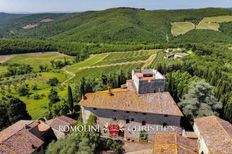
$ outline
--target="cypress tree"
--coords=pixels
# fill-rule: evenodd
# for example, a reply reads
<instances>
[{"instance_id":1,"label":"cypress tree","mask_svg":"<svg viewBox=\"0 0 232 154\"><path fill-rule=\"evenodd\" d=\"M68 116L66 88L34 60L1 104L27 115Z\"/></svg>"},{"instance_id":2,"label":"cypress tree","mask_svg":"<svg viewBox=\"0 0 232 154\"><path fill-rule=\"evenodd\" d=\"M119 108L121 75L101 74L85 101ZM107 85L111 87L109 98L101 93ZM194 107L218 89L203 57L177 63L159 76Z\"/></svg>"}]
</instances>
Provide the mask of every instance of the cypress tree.
<instances>
[{"instance_id":1,"label":"cypress tree","mask_svg":"<svg viewBox=\"0 0 232 154\"><path fill-rule=\"evenodd\" d=\"M72 112L74 111L74 107L73 100L72 90L70 86L68 86L68 102L70 109L71 113Z\"/></svg>"}]
</instances>

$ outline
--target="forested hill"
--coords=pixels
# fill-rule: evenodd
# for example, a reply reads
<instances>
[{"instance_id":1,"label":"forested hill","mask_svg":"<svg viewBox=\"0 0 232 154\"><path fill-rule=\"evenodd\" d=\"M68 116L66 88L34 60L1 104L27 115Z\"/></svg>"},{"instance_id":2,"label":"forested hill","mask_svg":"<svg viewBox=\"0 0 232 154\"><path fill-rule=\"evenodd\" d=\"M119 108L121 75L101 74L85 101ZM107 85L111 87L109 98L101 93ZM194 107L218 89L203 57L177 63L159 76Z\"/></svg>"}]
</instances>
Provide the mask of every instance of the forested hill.
<instances>
[{"instance_id":1,"label":"forested hill","mask_svg":"<svg viewBox=\"0 0 232 154\"><path fill-rule=\"evenodd\" d=\"M100 11L90 11L81 13L63 14L37 14L24 16L19 18L6 20L0 24L0 38L26 38L55 40L64 41L102 43L102 42L109 43L115 42L116 43L165 43L174 41L175 42L191 41L213 41L215 42L220 41L231 42L232 38L230 34L231 30L226 29L217 31L209 30L193 30L183 35L174 37L171 32L171 24L174 22L190 22L194 24L197 24L205 17L232 15L232 10L228 9L209 8L203 9L179 10L162 10L150 11L142 9L126 8L116 8ZM46 23L40 23L43 19L47 18L54 20L54 21ZM33 28L22 28L28 25L31 26L37 25Z\"/></svg>"},{"instance_id":2,"label":"forested hill","mask_svg":"<svg viewBox=\"0 0 232 154\"><path fill-rule=\"evenodd\" d=\"M2 12L0 12L0 22L4 22L3 21L12 19L19 18L27 15L23 14L10 14Z\"/></svg>"}]
</instances>

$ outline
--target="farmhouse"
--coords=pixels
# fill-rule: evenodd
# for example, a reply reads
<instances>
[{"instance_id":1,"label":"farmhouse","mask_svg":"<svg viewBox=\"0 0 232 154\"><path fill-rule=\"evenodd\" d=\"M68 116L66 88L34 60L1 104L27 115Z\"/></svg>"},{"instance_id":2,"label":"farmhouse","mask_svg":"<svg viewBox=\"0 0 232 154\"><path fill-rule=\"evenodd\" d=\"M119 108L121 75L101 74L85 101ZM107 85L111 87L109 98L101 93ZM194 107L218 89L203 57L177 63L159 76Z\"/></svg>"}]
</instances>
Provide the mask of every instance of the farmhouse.
<instances>
[{"instance_id":1,"label":"farmhouse","mask_svg":"<svg viewBox=\"0 0 232 154\"><path fill-rule=\"evenodd\" d=\"M197 136L198 136L199 152L199 153L208 154L214 154L218 153L223 154L228 154L232 152L232 125L228 122L224 120L214 116L210 116L208 117L198 118L194 120L194 130Z\"/></svg>"},{"instance_id":2,"label":"farmhouse","mask_svg":"<svg viewBox=\"0 0 232 154\"><path fill-rule=\"evenodd\" d=\"M60 132L57 128L60 126L64 126L65 125L69 126L74 125L74 121L76 124L76 121L70 118L65 116L60 116L62 117L57 117L49 121L35 120L21 120L12 125L5 129L0 132L0 152L1 154L10 153L25 154L38 153L44 153L44 147L54 139L58 139L62 137L64 132Z\"/></svg>"},{"instance_id":3,"label":"farmhouse","mask_svg":"<svg viewBox=\"0 0 232 154\"><path fill-rule=\"evenodd\" d=\"M82 114L83 121L86 122L91 114L95 115L103 136L109 136L109 128L110 124L118 124L119 129L119 135L129 140L138 140L140 135L141 131L146 131L148 134L148 139L151 140L153 139L154 133L162 131L170 131L181 132L180 121L181 117L183 116L180 110L171 96L169 92L165 92L165 79L163 75L156 70L149 70L136 71L132 71L132 80L128 80L127 83L120 88L114 89L109 89L108 91L104 91L93 93L89 93L84 96L81 102Z\"/></svg>"}]
</instances>

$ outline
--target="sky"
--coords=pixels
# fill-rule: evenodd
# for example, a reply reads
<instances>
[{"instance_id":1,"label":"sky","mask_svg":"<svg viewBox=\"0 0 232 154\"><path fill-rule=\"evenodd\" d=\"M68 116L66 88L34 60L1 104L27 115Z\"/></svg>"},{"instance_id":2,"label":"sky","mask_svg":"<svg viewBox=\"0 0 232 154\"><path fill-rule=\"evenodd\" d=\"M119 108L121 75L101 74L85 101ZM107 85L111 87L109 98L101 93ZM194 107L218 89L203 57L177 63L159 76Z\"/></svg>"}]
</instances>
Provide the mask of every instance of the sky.
<instances>
[{"instance_id":1,"label":"sky","mask_svg":"<svg viewBox=\"0 0 232 154\"><path fill-rule=\"evenodd\" d=\"M181 9L194 8L215 7L219 7L232 8L232 0L0 0L0 12L16 12L14 13L25 12L35 13L42 12L79 12L91 10L101 10L109 8L120 7L127 7L144 8L148 10L167 9Z\"/></svg>"}]
</instances>

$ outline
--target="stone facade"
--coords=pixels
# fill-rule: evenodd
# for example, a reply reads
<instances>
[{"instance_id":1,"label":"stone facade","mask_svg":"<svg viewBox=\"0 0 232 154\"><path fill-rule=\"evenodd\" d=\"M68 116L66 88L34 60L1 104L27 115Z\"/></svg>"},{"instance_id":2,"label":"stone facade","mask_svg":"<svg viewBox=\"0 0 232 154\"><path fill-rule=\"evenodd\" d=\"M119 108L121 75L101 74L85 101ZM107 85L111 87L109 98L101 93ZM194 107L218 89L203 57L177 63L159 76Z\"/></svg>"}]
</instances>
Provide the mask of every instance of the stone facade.
<instances>
[{"instance_id":1,"label":"stone facade","mask_svg":"<svg viewBox=\"0 0 232 154\"><path fill-rule=\"evenodd\" d=\"M101 130L102 135L104 136L108 136L109 134L108 132L104 132L104 127L108 124L116 123L121 125L123 126L124 136L125 137L132 140L139 140L140 131L142 130L146 130L147 131L149 140L152 140L156 132L167 131L173 131L180 132L181 134L180 121L180 116L163 115L159 114L141 113L132 112L126 111L120 111L104 109L99 109L87 107L82 107L82 117L84 122L87 122L88 117L92 114L97 116L97 121Z\"/></svg>"},{"instance_id":2,"label":"stone facade","mask_svg":"<svg viewBox=\"0 0 232 154\"><path fill-rule=\"evenodd\" d=\"M123 127L120 134L124 137L128 139L135 140L139 140L140 132L144 129L148 134L148 139L151 140L153 139L155 133L163 131L173 131L181 133L180 121L182 116L181 112L170 95L163 94L165 89L165 79L163 75L156 70L149 70L136 71L132 71L132 80L128 80L126 90L120 92L117 89L118 93L111 91L112 96L107 96L100 92L95 95L93 94L87 94L81 102L82 114L83 122L87 122L88 118L92 114L96 116L101 132L103 136L108 136L109 134L106 129L108 124L117 124ZM125 92L130 90L130 93ZM138 108L142 103L143 105ZM111 108L114 106L115 104L115 108ZM170 107L174 107L171 110ZM110 103L112 106L109 106Z\"/></svg>"},{"instance_id":3,"label":"stone facade","mask_svg":"<svg viewBox=\"0 0 232 154\"><path fill-rule=\"evenodd\" d=\"M158 71L154 70L148 70L144 71L144 70L142 71L132 71L132 79L136 88L137 93L139 94L154 93L159 92L163 92L165 89L165 79ZM150 77L150 79L147 79L146 76ZM139 77L138 74L141 74ZM144 78L142 77L145 76Z\"/></svg>"},{"instance_id":4,"label":"stone facade","mask_svg":"<svg viewBox=\"0 0 232 154\"><path fill-rule=\"evenodd\" d=\"M200 134L199 130L196 124L195 123L193 127L195 134L196 134L198 138L199 152L200 153L209 154L209 149L207 147L203 138Z\"/></svg>"}]
</instances>

